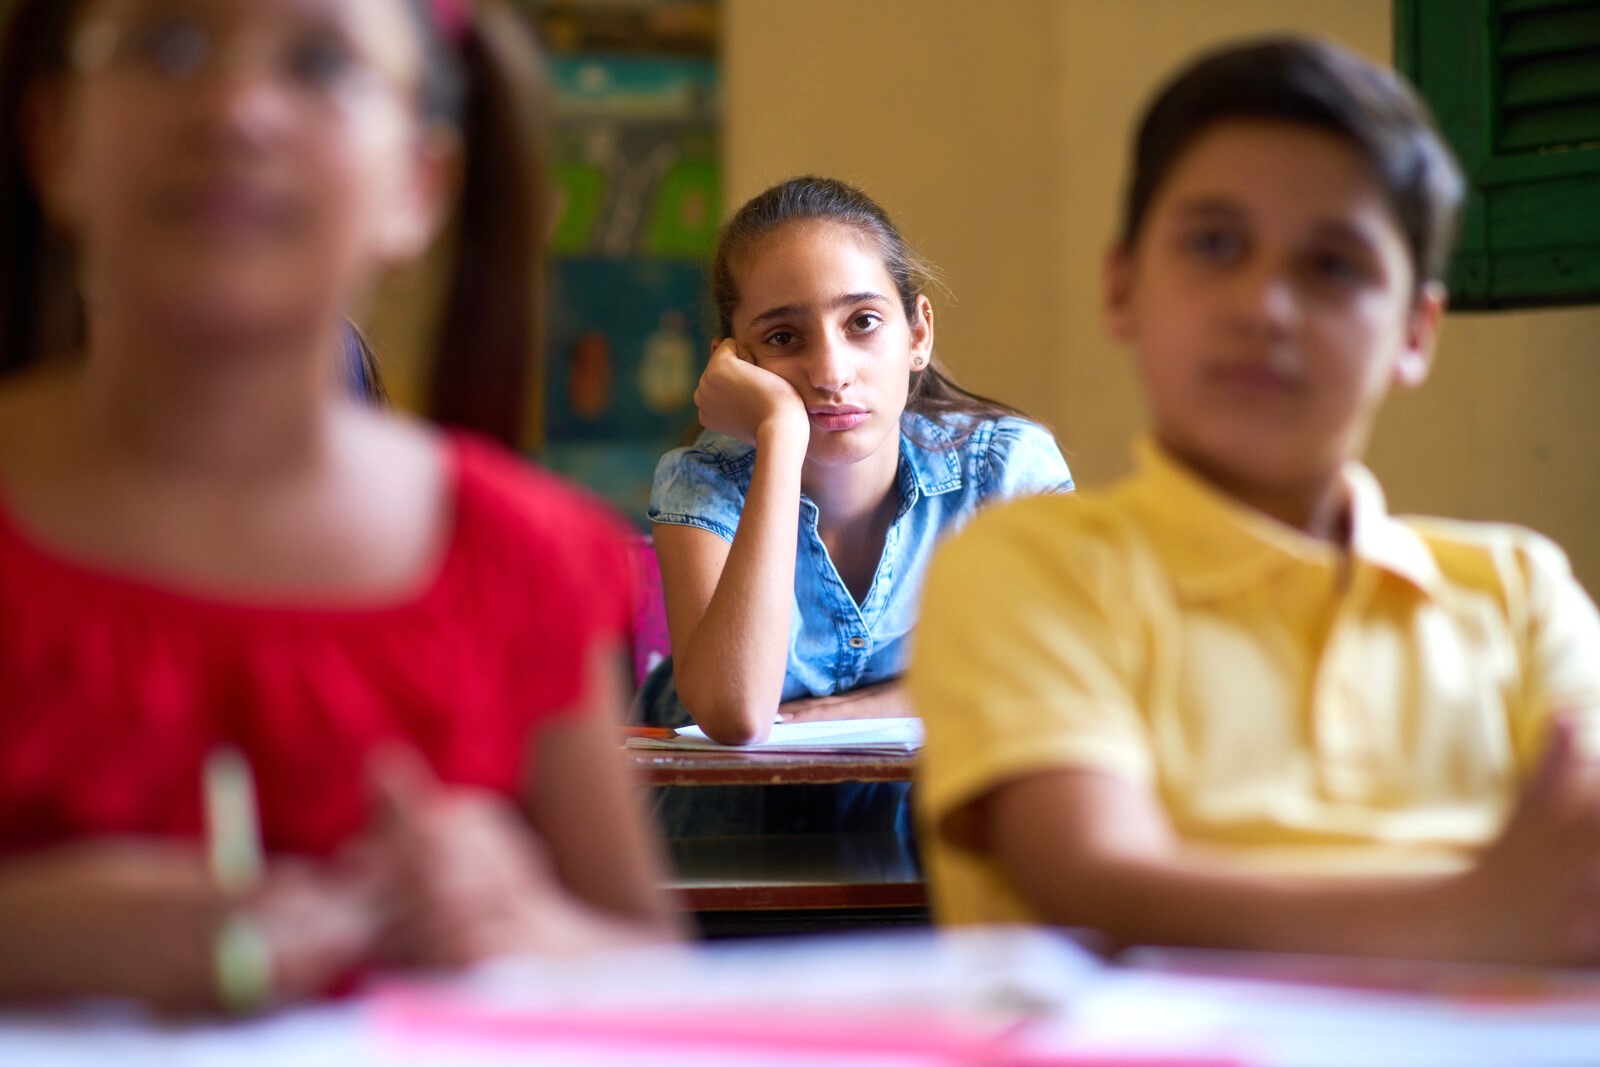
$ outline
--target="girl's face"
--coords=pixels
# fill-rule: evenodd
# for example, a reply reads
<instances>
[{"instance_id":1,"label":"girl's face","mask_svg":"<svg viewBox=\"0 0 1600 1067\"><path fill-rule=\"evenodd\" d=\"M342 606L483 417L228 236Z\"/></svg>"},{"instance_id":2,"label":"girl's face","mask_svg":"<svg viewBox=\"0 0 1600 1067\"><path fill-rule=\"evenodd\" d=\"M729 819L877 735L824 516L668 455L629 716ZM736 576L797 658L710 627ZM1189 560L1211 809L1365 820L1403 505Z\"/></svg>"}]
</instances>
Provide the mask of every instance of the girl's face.
<instances>
[{"instance_id":1,"label":"girl's face","mask_svg":"<svg viewBox=\"0 0 1600 1067\"><path fill-rule=\"evenodd\" d=\"M175 322L229 328L282 325L345 311L380 265L421 252L435 225L445 162L416 115L422 47L405 0L89 0L71 37L72 70L60 92L50 95L35 154L43 195L51 212L76 238L84 294L91 309L138 309Z\"/></svg>"},{"instance_id":2,"label":"girl's face","mask_svg":"<svg viewBox=\"0 0 1600 1067\"><path fill-rule=\"evenodd\" d=\"M1113 252L1107 267L1107 316L1111 333L1133 346L1159 441L1175 454L1223 482L1283 487L1321 478L1362 453L1375 411L1391 385L1418 385L1427 374L1443 299L1430 285L1418 298L1406 243L1378 178L1354 147L1330 133L1281 121L1224 121L1199 137L1180 159L1153 200L1135 248Z\"/></svg>"},{"instance_id":3,"label":"girl's face","mask_svg":"<svg viewBox=\"0 0 1600 1067\"><path fill-rule=\"evenodd\" d=\"M916 321L908 322L898 293L879 252L867 238L845 225L823 221L788 224L751 246L734 262L740 301L733 314L734 335L741 349L751 354L757 366L782 377L800 394L810 416L812 430L807 462L830 466L849 464L880 454L885 447L897 448L900 418L906 402L914 359L928 360L933 340L931 309L925 297L918 296Z\"/></svg>"}]
</instances>

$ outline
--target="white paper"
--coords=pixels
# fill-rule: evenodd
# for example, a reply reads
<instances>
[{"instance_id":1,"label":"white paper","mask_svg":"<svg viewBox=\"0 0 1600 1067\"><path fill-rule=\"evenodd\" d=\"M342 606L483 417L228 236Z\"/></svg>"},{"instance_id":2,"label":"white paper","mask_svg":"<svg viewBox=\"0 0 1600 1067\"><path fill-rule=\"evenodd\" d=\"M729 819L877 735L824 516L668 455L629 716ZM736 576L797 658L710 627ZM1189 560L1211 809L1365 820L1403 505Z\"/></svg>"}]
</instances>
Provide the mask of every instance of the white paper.
<instances>
[{"instance_id":1,"label":"white paper","mask_svg":"<svg viewBox=\"0 0 1600 1067\"><path fill-rule=\"evenodd\" d=\"M745 746L725 746L707 737L703 731L693 726L678 728L676 738L662 739L633 737L628 739L629 747L670 750L745 750L770 752L900 754L913 753L922 746L924 736L921 720L915 717L838 720L774 724L768 740Z\"/></svg>"}]
</instances>

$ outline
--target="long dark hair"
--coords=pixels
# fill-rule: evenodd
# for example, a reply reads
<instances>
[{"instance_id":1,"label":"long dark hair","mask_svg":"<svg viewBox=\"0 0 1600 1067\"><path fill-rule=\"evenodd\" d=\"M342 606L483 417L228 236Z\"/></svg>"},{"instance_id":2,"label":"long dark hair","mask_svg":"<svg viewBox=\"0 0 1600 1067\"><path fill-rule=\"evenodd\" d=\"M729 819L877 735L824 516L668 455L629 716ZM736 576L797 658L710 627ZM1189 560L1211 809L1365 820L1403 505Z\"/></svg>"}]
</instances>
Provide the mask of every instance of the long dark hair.
<instances>
[{"instance_id":1,"label":"long dark hair","mask_svg":"<svg viewBox=\"0 0 1600 1067\"><path fill-rule=\"evenodd\" d=\"M847 226L870 240L877 249L892 280L908 322L916 321L918 297L935 283L934 269L908 245L884 209L858 188L836 179L807 175L785 180L750 199L725 223L719 235L711 272L711 294L717 315L719 337L733 336L732 316L741 299L733 269L734 261L756 242L790 223L824 221ZM1009 416L1028 417L1010 405L973 393L957 384L932 353L927 367L911 372L905 411L925 415L952 428L958 440L965 436L962 416L985 418Z\"/></svg>"},{"instance_id":2,"label":"long dark hair","mask_svg":"<svg viewBox=\"0 0 1600 1067\"><path fill-rule=\"evenodd\" d=\"M406 0L421 31L427 57L420 101L424 119L453 125L464 149L464 170L450 230L453 258L433 345L428 414L439 421L485 433L512 447L520 444L530 381L537 381L546 204L542 72L539 56L519 16L500 0L461 5L466 21L447 30L438 24L427 0ZM82 345L85 316L76 288L70 243L49 225L25 160L23 129L29 95L41 85L69 74L69 34L86 0L13 0L0 31L0 250L0 375ZM381 379L371 346L356 333L365 384L381 396Z\"/></svg>"}]
</instances>

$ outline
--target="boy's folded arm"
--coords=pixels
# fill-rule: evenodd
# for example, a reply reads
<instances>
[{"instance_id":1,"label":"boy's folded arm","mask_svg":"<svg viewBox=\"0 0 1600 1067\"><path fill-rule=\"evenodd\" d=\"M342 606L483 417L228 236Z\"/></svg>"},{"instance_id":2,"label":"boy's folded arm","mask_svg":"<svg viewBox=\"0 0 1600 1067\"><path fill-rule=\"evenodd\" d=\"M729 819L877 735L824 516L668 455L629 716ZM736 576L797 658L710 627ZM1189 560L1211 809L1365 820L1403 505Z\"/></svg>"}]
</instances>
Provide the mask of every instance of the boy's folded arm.
<instances>
[{"instance_id":1,"label":"boy's folded arm","mask_svg":"<svg viewBox=\"0 0 1600 1067\"><path fill-rule=\"evenodd\" d=\"M1145 788L1109 774L1065 768L1015 779L976 801L966 823L980 836L973 844L992 853L1020 894L1048 922L1101 929L1123 944L1151 944L1545 965L1593 964L1600 956L1600 797L1588 779L1570 729L1558 729L1539 771L1499 837L1462 873L1373 875L1360 877L1276 875L1241 869L1176 837L1157 798Z\"/></svg>"},{"instance_id":2,"label":"boy's folded arm","mask_svg":"<svg viewBox=\"0 0 1600 1067\"><path fill-rule=\"evenodd\" d=\"M1122 943L1442 958L1462 956L1440 904L1450 891L1450 876L1411 876L1365 880L1274 876L1236 870L1177 840L1156 798L1140 786L1101 772L1061 769L1012 781L980 800L976 820L998 862L1027 902L1050 923L1097 928Z\"/></svg>"}]
</instances>

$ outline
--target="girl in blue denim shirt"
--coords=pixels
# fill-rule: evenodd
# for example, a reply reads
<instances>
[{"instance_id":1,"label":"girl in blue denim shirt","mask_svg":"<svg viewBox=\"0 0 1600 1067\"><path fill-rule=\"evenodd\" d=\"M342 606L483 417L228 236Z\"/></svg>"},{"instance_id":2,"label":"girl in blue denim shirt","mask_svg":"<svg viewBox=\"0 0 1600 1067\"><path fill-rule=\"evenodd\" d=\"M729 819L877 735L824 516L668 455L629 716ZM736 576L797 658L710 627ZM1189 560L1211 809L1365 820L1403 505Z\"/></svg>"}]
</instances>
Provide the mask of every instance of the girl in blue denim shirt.
<instances>
[{"instance_id":1,"label":"girl in blue denim shirt","mask_svg":"<svg viewBox=\"0 0 1600 1067\"><path fill-rule=\"evenodd\" d=\"M1051 434L1016 411L958 388L935 364L933 310L924 292L931 275L877 204L847 183L804 176L775 186L745 204L723 229L711 272L720 336L694 396L705 431L692 446L667 453L656 471L650 511L662 573L673 656L646 684L645 712L653 721L671 723L690 717L710 736L729 745L761 741L774 722L909 715L901 681L924 568L937 541L992 500L1073 488L1070 473Z\"/></svg>"}]
</instances>

